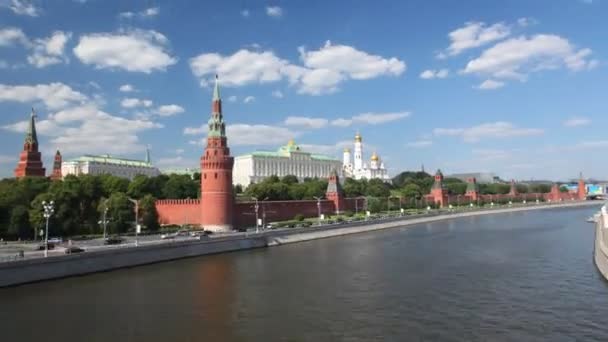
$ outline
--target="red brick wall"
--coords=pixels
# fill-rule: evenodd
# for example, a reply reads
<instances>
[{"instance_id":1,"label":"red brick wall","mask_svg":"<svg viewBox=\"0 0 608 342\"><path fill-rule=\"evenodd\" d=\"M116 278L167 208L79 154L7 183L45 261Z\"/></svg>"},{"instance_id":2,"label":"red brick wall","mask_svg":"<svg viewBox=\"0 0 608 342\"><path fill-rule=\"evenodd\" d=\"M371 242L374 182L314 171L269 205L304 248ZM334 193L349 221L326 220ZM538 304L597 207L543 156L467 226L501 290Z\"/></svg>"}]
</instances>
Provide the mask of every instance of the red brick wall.
<instances>
[{"instance_id":1,"label":"red brick wall","mask_svg":"<svg viewBox=\"0 0 608 342\"><path fill-rule=\"evenodd\" d=\"M156 207L160 225L174 224L178 225L185 224L200 225L201 217L201 211L200 200L196 199L182 199L178 200L156 200Z\"/></svg>"}]
</instances>

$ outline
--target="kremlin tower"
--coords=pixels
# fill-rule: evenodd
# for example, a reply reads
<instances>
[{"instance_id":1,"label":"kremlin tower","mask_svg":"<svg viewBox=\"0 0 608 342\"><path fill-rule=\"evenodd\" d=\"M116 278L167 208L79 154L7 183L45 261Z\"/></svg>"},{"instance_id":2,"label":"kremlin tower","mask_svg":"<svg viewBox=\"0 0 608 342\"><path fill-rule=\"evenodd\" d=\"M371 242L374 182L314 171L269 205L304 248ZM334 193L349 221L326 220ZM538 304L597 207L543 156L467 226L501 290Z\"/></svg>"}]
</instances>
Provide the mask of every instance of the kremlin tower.
<instances>
[{"instance_id":1,"label":"kremlin tower","mask_svg":"<svg viewBox=\"0 0 608 342\"><path fill-rule=\"evenodd\" d=\"M36 176L45 177L45 169L43 166L41 159L41 154L38 150L38 143L35 125L35 119L36 115L32 107L32 110L23 148L23 150L20 155L19 161L14 171L14 175L16 178L20 178L28 176Z\"/></svg>"},{"instance_id":2,"label":"kremlin tower","mask_svg":"<svg viewBox=\"0 0 608 342\"><path fill-rule=\"evenodd\" d=\"M62 157L59 150L57 150L54 159L53 170L51 176L50 175L51 180L61 180L62 178L62 173L61 169L62 163Z\"/></svg>"},{"instance_id":3,"label":"kremlin tower","mask_svg":"<svg viewBox=\"0 0 608 342\"><path fill-rule=\"evenodd\" d=\"M215 84L213 93L211 117L208 121L208 127L207 144L204 154L201 158L201 225L205 230L218 231L228 231L233 229L233 211L234 199L232 185L232 173L234 161L227 144L227 138L225 132L225 124L223 119L221 101L217 76L216 77Z\"/></svg>"}]
</instances>

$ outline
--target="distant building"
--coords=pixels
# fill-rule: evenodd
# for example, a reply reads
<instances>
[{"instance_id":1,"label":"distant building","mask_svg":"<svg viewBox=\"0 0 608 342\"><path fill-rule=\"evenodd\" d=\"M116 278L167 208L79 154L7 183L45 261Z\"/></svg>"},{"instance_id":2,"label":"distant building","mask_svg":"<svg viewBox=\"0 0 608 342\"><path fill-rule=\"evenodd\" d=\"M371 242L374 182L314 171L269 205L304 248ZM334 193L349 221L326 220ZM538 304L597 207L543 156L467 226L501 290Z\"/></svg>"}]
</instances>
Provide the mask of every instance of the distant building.
<instances>
[{"instance_id":1,"label":"distant building","mask_svg":"<svg viewBox=\"0 0 608 342\"><path fill-rule=\"evenodd\" d=\"M85 174L96 175L108 174L119 177L132 179L137 175L143 175L151 177L160 175L160 171L151 164L148 150L145 161L122 158L113 157L107 154L103 155L85 155L62 163L61 172L63 177L70 175L81 175Z\"/></svg>"},{"instance_id":2,"label":"distant building","mask_svg":"<svg viewBox=\"0 0 608 342\"><path fill-rule=\"evenodd\" d=\"M456 178L466 182L470 179L475 179L477 183L501 183L500 179L494 173L486 172L477 172L473 173L461 173L453 174L445 176L447 178Z\"/></svg>"},{"instance_id":3,"label":"distant building","mask_svg":"<svg viewBox=\"0 0 608 342\"><path fill-rule=\"evenodd\" d=\"M38 150L38 143L35 125L35 119L36 115L33 109L32 110L22 152L20 154L19 161L14 171L15 178L20 178L28 176L34 176L45 177L45 169L41 160L41 154Z\"/></svg>"},{"instance_id":4,"label":"distant building","mask_svg":"<svg viewBox=\"0 0 608 342\"><path fill-rule=\"evenodd\" d=\"M301 150L299 146L291 139L287 145L281 147L276 151L256 151L249 154L235 157L233 171L233 184L239 184L245 187L252 183L257 183L271 176L275 175L281 177L288 175L295 175L300 181L306 178L326 178L332 169L341 170L342 164L340 161L324 155L310 153Z\"/></svg>"},{"instance_id":5,"label":"distant building","mask_svg":"<svg viewBox=\"0 0 608 342\"><path fill-rule=\"evenodd\" d=\"M200 168L176 168L174 169L164 169L160 170L161 173L167 175L175 174L180 175L189 175L192 179L195 173L199 173L201 172Z\"/></svg>"},{"instance_id":6,"label":"distant building","mask_svg":"<svg viewBox=\"0 0 608 342\"><path fill-rule=\"evenodd\" d=\"M362 138L358 132L355 136L354 149L354 162L351 158L351 154L350 149L346 148L343 154L343 163L342 167L343 173L346 177L350 177L356 179L380 179L386 182L391 180L386 169L384 164L375 151L371 156L369 165L364 162Z\"/></svg>"}]
</instances>

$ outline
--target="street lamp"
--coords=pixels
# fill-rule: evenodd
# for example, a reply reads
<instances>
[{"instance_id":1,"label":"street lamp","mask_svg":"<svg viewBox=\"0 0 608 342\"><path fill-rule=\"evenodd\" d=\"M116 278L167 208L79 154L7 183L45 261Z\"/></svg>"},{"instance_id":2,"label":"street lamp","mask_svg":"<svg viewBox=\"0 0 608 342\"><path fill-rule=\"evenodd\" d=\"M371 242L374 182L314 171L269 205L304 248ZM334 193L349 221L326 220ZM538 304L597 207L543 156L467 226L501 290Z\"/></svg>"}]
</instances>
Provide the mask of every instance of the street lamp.
<instances>
[{"instance_id":1,"label":"street lamp","mask_svg":"<svg viewBox=\"0 0 608 342\"><path fill-rule=\"evenodd\" d=\"M321 223L321 201L322 197L320 197L312 196L317 200L318 218L318 224L320 227Z\"/></svg>"},{"instance_id":2,"label":"street lamp","mask_svg":"<svg viewBox=\"0 0 608 342\"><path fill-rule=\"evenodd\" d=\"M52 215L54 212L54 201L51 200L50 202L43 201L42 204L44 212L43 215L46 220L45 244L45 248L44 255L45 258L48 257L48 234L49 220Z\"/></svg>"},{"instance_id":3,"label":"street lamp","mask_svg":"<svg viewBox=\"0 0 608 342\"><path fill-rule=\"evenodd\" d=\"M138 213L139 205L137 200L136 199L128 198L129 201L135 204L135 245L137 248L138 244L138 235L140 228L138 221Z\"/></svg>"},{"instance_id":4,"label":"street lamp","mask_svg":"<svg viewBox=\"0 0 608 342\"><path fill-rule=\"evenodd\" d=\"M260 232L259 231L258 229L260 224L259 223L258 212L259 214L259 202L258 198L254 197L251 198L255 200L254 210L255 208L256 222L255 221L256 229L256 233ZM261 201L263 201L268 199L268 197L266 197L266 198ZM265 211L264 213L264 218L265 216Z\"/></svg>"}]
</instances>

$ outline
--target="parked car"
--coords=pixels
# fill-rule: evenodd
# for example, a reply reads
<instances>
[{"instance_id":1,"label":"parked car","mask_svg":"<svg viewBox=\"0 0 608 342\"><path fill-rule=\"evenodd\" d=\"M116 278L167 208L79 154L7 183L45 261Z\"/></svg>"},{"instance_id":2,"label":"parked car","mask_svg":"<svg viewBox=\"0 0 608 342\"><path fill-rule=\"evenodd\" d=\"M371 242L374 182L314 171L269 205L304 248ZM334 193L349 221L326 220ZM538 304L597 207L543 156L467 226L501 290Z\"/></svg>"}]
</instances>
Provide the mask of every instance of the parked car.
<instances>
[{"instance_id":1,"label":"parked car","mask_svg":"<svg viewBox=\"0 0 608 342\"><path fill-rule=\"evenodd\" d=\"M169 239L174 239L176 235L173 233L165 233L160 235L160 238L164 240Z\"/></svg>"},{"instance_id":2,"label":"parked car","mask_svg":"<svg viewBox=\"0 0 608 342\"><path fill-rule=\"evenodd\" d=\"M37 250L45 250L45 245L46 244L42 243L37 246ZM55 245L55 244L49 242L47 245L48 249L49 250L50 250L54 249Z\"/></svg>"},{"instance_id":3,"label":"parked car","mask_svg":"<svg viewBox=\"0 0 608 342\"><path fill-rule=\"evenodd\" d=\"M125 240L122 238L117 236L113 236L105 239L104 244L107 245L113 245L120 244Z\"/></svg>"},{"instance_id":4,"label":"parked car","mask_svg":"<svg viewBox=\"0 0 608 342\"><path fill-rule=\"evenodd\" d=\"M51 243L55 244L59 244L63 242L62 238L58 237L52 237L48 239L48 242Z\"/></svg>"},{"instance_id":5,"label":"parked car","mask_svg":"<svg viewBox=\"0 0 608 342\"><path fill-rule=\"evenodd\" d=\"M190 233L186 230L178 230L175 234L175 236L188 236L189 234Z\"/></svg>"},{"instance_id":6,"label":"parked car","mask_svg":"<svg viewBox=\"0 0 608 342\"><path fill-rule=\"evenodd\" d=\"M75 246L70 246L65 249L65 254L71 254L84 252L85 250L79 247Z\"/></svg>"}]
</instances>

